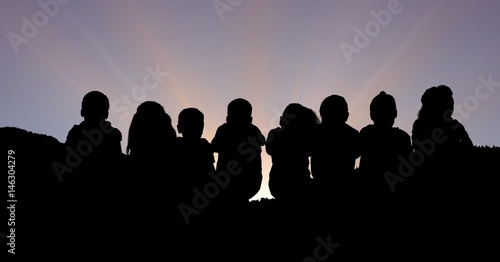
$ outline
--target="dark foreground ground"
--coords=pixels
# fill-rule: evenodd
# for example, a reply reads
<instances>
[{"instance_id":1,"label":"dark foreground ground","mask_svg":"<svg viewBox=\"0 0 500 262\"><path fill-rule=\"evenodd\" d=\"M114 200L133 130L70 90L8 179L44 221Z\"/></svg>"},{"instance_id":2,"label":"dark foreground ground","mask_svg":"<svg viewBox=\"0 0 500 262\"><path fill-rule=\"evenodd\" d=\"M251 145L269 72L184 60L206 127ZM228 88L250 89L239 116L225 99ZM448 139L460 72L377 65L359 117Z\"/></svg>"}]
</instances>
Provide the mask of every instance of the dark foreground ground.
<instances>
[{"instance_id":1,"label":"dark foreground ground","mask_svg":"<svg viewBox=\"0 0 500 262\"><path fill-rule=\"evenodd\" d=\"M194 216L189 226L184 222L176 205L152 205L146 193L148 188L147 179L140 180L128 191L129 199L118 195L101 198L91 185L84 192L90 197L79 203L68 197L68 192L55 175L50 165L61 149L61 144L54 138L14 128L1 128L2 151L6 159L8 150L15 150L15 184L9 188L8 173L3 180L6 198L17 202L3 202L1 236L2 253L9 255L8 250L16 253L16 257L51 258L59 260L73 260L81 258L114 259L181 261L353 261L367 260L396 261L443 259L448 260L460 258L471 261L498 260L498 192L500 148L474 147L459 174L442 174L446 179L418 179L425 176L417 172L389 198L383 201L364 195L337 196L324 200L312 199L281 203L273 199L261 199L236 210L219 210L209 205ZM7 194L10 189L13 196Z\"/></svg>"}]
</instances>

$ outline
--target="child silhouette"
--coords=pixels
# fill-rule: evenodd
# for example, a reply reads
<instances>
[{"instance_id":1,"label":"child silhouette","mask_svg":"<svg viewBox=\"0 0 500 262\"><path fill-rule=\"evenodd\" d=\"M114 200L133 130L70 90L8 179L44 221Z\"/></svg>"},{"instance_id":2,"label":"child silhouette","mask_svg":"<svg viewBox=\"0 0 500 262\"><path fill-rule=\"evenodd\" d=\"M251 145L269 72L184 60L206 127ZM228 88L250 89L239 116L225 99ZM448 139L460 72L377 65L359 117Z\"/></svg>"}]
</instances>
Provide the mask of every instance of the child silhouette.
<instances>
[{"instance_id":1,"label":"child silhouette","mask_svg":"<svg viewBox=\"0 0 500 262\"><path fill-rule=\"evenodd\" d=\"M176 153L176 164L180 180L179 187L181 187L182 194L181 201L190 201L193 197L192 189L197 188L202 189L209 182L209 174L215 172L214 163L215 162L213 152L211 145L202 135L204 127L204 114L199 110L195 108L185 108L179 114L178 119L177 130L182 136L177 138Z\"/></svg>"},{"instance_id":2,"label":"child silhouette","mask_svg":"<svg viewBox=\"0 0 500 262\"><path fill-rule=\"evenodd\" d=\"M162 105L154 101L145 101L138 106L137 111L134 115L129 130L129 135L127 149L127 154L133 157L141 158L150 162L160 160L158 161L163 161L168 157L172 157L173 144L175 144L176 134L175 130L172 125L170 116L165 111Z\"/></svg>"},{"instance_id":3,"label":"child silhouette","mask_svg":"<svg viewBox=\"0 0 500 262\"><path fill-rule=\"evenodd\" d=\"M224 241L219 244L224 246L233 253L245 253L247 245L234 239L245 239L249 234L250 228L247 223L250 222L245 219L249 201L260 189L262 181L262 165L261 154L265 139L258 127L252 124L252 106L249 101L242 98L236 98L227 105L227 111L226 122L218 127L215 135L211 143L213 147L214 151L218 153L218 157L216 168L218 177L225 177L224 187L221 186L220 193L214 201L216 212L219 218L211 227L214 228L227 228L223 232L217 231L207 235L219 234Z\"/></svg>"},{"instance_id":4,"label":"child silhouette","mask_svg":"<svg viewBox=\"0 0 500 262\"><path fill-rule=\"evenodd\" d=\"M272 158L272 167L269 176L269 188L271 193L276 200L288 202L304 202L310 197L311 191L311 180L309 166L309 158L311 154L312 140L313 132L318 121L315 113L311 110L298 103L290 103L284 110L280 120L280 126L269 131L266 144L266 151Z\"/></svg>"},{"instance_id":5,"label":"child silhouette","mask_svg":"<svg viewBox=\"0 0 500 262\"><path fill-rule=\"evenodd\" d=\"M425 160L422 165L418 167L419 175L415 176L414 183L418 183L420 187L425 185L428 190L437 194L441 194L443 187L452 188L450 182L458 182L460 170L459 164L464 163L464 154L468 149L472 148L473 144L467 132L462 124L457 120L452 117L454 105L453 93L449 86L439 85L427 89L421 97L421 107L418 113L418 118L413 122L412 137L412 142L415 152L426 156Z\"/></svg>"},{"instance_id":6,"label":"child silhouette","mask_svg":"<svg viewBox=\"0 0 500 262\"><path fill-rule=\"evenodd\" d=\"M211 143L213 147L214 151L218 153L218 159L216 167L217 172L226 172L230 163L238 163L241 171L238 175L232 176L228 188L224 189L223 196L227 205L234 207L243 207L247 205L249 200L260 190L262 179L262 165L261 154L265 139L258 127L252 124L252 105L246 100L242 98L238 98L233 100L228 104L227 109L226 123L219 126Z\"/></svg>"},{"instance_id":7,"label":"child silhouette","mask_svg":"<svg viewBox=\"0 0 500 262\"><path fill-rule=\"evenodd\" d=\"M173 222L175 216L180 220L176 204L177 188L175 162L175 149L176 133L170 117L165 111L162 105L154 101L145 101L138 106L130 124L127 148L127 175L122 177L125 183L122 189L122 198L120 202L123 206L123 220L128 221L128 234L133 236L150 237L160 234L170 236L153 242L148 241L135 244L134 249L148 248L152 254L156 254L164 246L168 245L170 237L175 238L173 231L179 225ZM142 219L147 219L147 223L141 223ZM142 209L136 209L139 205Z\"/></svg>"},{"instance_id":8,"label":"child silhouette","mask_svg":"<svg viewBox=\"0 0 500 262\"><path fill-rule=\"evenodd\" d=\"M109 101L106 95L99 91L91 91L84 96L82 100L80 114L84 119L80 124L74 125L68 133L65 143L66 148L73 153L69 159L72 159L73 172L63 178L63 200L67 208L62 220L68 228L64 232L68 245L64 248L69 252L86 252L94 248L105 248L87 244L92 241L87 236L89 231L102 232L107 237L111 237L115 231L114 223L115 217L113 208L116 198L116 188L115 184L122 170L121 165L124 156L121 150L122 133L107 121L109 106ZM100 217L99 221L95 220L96 215ZM77 220L79 226L73 226Z\"/></svg>"},{"instance_id":9,"label":"child silhouette","mask_svg":"<svg viewBox=\"0 0 500 262\"><path fill-rule=\"evenodd\" d=\"M286 250L298 250L305 245L304 240L314 238L319 232L315 230L318 223L313 218L318 211L310 205L312 191L311 184L311 173L309 169L309 158L311 154L312 139L318 120L314 111L297 103L290 103L285 108L280 119L280 126L269 131L265 147L272 160L272 166L269 175L268 186L276 204L276 213L272 218L277 225L270 231L271 235L275 233L281 236L285 242Z\"/></svg>"},{"instance_id":10,"label":"child silhouette","mask_svg":"<svg viewBox=\"0 0 500 262\"><path fill-rule=\"evenodd\" d=\"M455 150L459 150L462 148L470 148L473 144L467 132L462 124L457 120L451 117L454 109L454 104L453 93L450 87L443 85L438 86L434 86L426 90L422 96L421 101L422 105L419 111L417 120L413 123L412 138L416 149L423 150L421 143L415 143L416 141L421 142L427 138L432 138L432 133L436 131L436 129L442 130L447 137L445 141L439 144L438 149L442 150L440 154L444 155L455 152Z\"/></svg>"},{"instance_id":11,"label":"child silhouette","mask_svg":"<svg viewBox=\"0 0 500 262\"><path fill-rule=\"evenodd\" d=\"M361 129L360 133L361 137L361 154L359 170L367 186L366 190L371 193L370 199L383 194L388 196L392 193L383 175L387 171L394 173L398 172L399 157L407 158L412 150L411 139L407 132L393 126L397 115L396 103L394 97L382 90L378 95L374 97L370 105L370 116L373 122Z\"/></svg>"},{"instance_id":12,"label":"child silhouette","mask_svg":"<svg viewBox=\"0 0 500 262\"><path fill-rule=\"evenodd\" d=\"M362 201L360 206L362 211L364 230L367 241L365 247L369 249L372 254L384 254L390 251L384 247L396 245L397 237L393 236L394 231L387 229L399 222L392 221L392 218L397 217L399 213L396 211L398 207L404 204L395 202L397 200L392 191L385 176L387 172L398 173L398 167L401 158L407 159L412 150L410 135L397 127L393 127L397 114L396 102L393 96L382 91L373 98L370 104L370 116L373 122L360 130L361 144L361 153L359 169L360 173L360 190ZM376 236L378 241L368 240L371 235Z\"/></svg>"},{"instance_id":13,"label":"child silhouette","mask_svg":"<svg viewBox=\"0 0 500 262\"><path fill-rule=\"evenodd\" d=\"M80 114L84 119L79 125L75 125L68 133L65 143L77 152L83 159L81 167L87 171L92 171L89 169L101 168L102 165L111 160L122 156L121 143L122 135L119 130L111 126L110 122L106 120L109 114L109 101L106 95L99 91L91 91L84 96L81 106Z\"/></svg>"},{"instance_id":14,"label":"child silhouette","mask_svg":"<svg viewBox=\"0 0 500 262\"><path fill-rule=\"evenodd\" d=\"M459 221L463 214L468 212L465 204L472 201L469 194L472 175L465 172L468 153L473 144L467 132L462 124L452 117L454 106L453 92L449 86L439 85L426 89L421 98L421 105L417 119L413 122L411 139L415 155L421 156L423 160L414 165L415 171L400 187L400 193L404 193L406 212L405 216L411 217L418 222L418 226L412 227L412 231L408 232L416 244L426 240L428 254L449 254L453 252L463 238L463 231L457 231L456 227L446 221ZM468 219L462 223L469 223Z\"/></svg>"},{"instance_id":15,"label":"child silhouette","mask_svg":"<svg viewBox=\"0 0 500 262\"><path fill-rule=\"evenodd\" d=\"M215 173L213 151L209 142L202 136L204 128L204 115L198 108L185 108L179 113L178 118L177 130L182 136L178 137L176 143L176 160L175 165L177 170L175 176L177 212L174 218L180 223L177 229L183 229L180 233L177 241L182 239L187 246L190 246L204 238L207 233L209 228L213 226L213 222L220 218L215 217L216 211L214 208L214 199L199 213L193 213L187 206L193 206L193 199L197 199L194 190L199 190L199 192L204 192L206 186L213 182L211 178Z\"/></svg>"},{"instance_id":16,"label":"child silhouette","mask_svg":"<svg viewBox=\"0 0 500 262\"><path fill-rule=\"evenodd\" d=\"M150 199L163 198L168 191L170 195L171 190L164 190L168 186L174 188L171 182L173 176L176 172L173 168L175 153L176 132L172 125L170 116L165 111L162 105L154 101L145 101L138 106L137 110L132 119L129 129L129 133L127 149L131 174L130 181L134 185L136 179L141 176L146 176L150 182L149 190L143 193L148 195Z\"/></svg>"},{"instance_id":17,"label":"child silhouette","mask_svg":"<svg viewBox=\"0 0 500 262\"><path fill-rule=\"evenodd\" d=\"M354 188L354 176L355 160L360 156L359 142L359 132L355 129L346 123L349 116L348 105L344 97L337 95L332 95L325 98L320 105L321 124L319 125L315 134L314 144L311 159L311 168L318 195L321 201L330 201L335 198L337 199L351 199L345 195L350 194Z\"/></svg>"},{"instance_id":18,"label":"child silhouette","mask_svg":"<svg viewBox=\"0 0 500 262\"><path fill-rule=\"evenodd\" d=\"M353 231L349 228L353 223L353 219L356 218L354 210L359 208L356 201L358 188L355 178L354 170L355 166L355 161L359 156L359 131L346 123L349 116L348 105L344 97L335 94L327 97L320 103L320 110L321 122L318 126L313 136L313 147L311 155L311 168L313 180L315 201L314 204L318 210L316 223L325 228L329 228L336 231L337 236L344 238L344 242L347 236L351 237ZM341 228L330 228L333 223L346 225ZM327 206L331 208L323 208Z\"/></svg>"},{"instance_id":19,"label":"child silhouette","mask_svg":"<svg viewBox=\"0 0 500 262\"><path fill-rule=\"evenodd\" d=\"M416 176L411 181L405 182L404 186L414 184L413 188L415 193L423 188L428 192L429 201L436 201L443 198L444 192L448 192L448 196L456 196L464 194L461 189L468 184L468 177L459 174L463 173L461 167L466 161L467 152L473 147L473 143L463 125L457 120L452 117L454 106L453 92L450 87L443 85L429 87L421 97L421 107L418 113L418 118L414 121L413 126L411 139L415 152L425 156L425 161L418 167ZM449 189L448 191L442 190L445 188Z\"/></svg>"}]
</instances>

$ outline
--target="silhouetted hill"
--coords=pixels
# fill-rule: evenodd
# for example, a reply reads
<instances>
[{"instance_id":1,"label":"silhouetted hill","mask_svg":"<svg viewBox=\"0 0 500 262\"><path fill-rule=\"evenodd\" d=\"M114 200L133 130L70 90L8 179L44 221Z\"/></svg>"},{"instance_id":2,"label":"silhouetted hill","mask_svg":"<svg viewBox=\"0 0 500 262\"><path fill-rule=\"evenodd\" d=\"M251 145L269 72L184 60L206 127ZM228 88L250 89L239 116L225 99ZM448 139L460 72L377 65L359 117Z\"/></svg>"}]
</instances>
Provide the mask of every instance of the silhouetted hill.
<instances>
[{"instance_id":1,"label":"silhouetted hill","mask_svg":"<svg viewBox=\"0 0 500 262\"><path fill-rule=\"evenodd\" d=\"M63 144L53 137L48 135L35 133L14 127L2 127L0 130L0 139L5 150L15 150L16 166L17 172L24 175L19 178L23 181L24 178L29 178L30 186L36 186L36 188L30 188L30 190L38 190L41 192L47 191L40 188L44 186L50 185L54 186L58 184L58 180L51 167L51 163L59 156L63 153L64 149ZM31 171L27 173L23 173L24 170ZM43 194L49 194L48 191Z\"/></svg>"},{"instance_id":2,"label":"silhouetted hill","mask_svg":"<svg viewBox=\"0 0 500 262\"><path fill-rule=\"evenodd\" d=\"M38 134L14 127L2 127L0 130L0 136L2 151L6 159L8 150L13 150L14 163L10 163L15 171L14 199L17 200L15 212L16 214L15 220L16 246L16 253L23 254L28 254L31 252L37 252L41 254L49 254L54 251L41 243L48 243L52 239L53 229L57 224L58 219L56 211L56 205L60 196L59 191L59 181L52 170L51 165L52 161L62 152L63 148L62 144L53 137L42 134ZM7 190L8 180L4 176L2 189Z\"/></svg>"},{"instance_id":3,"label":"silhouetted hill","mask_svg":"<svg viewBox=\"0 0 500 262\"><path fill-rule=\"evenodd\" d=\"M394 203L385 223L375 225L365 222L382 214L361 212L359 217L351 221L338 218L345 214L335 213L337 202L352 200L339 199L326 205L287 203L280 203L273 199L263 199L251 201L239 220L231 221L226 217L218 217L208 233L190 242L192 246L170 251L174 246L167 245L161 250L134 250L134 245L127 246L115 257L127 257L128 253L150 254L156 252L163 255L186 252L183 261L199 261L188 257L200 259L217 259L221 261L324 261L351 261L363 258L381 258L394 261L404 261L408 258L430 255L426 250L432 244L441 243L444 251L437 257L459 257L463 254L480 257L495 255L496 248L489 238L498 236L497 224L498 186L496 176L500 175L500 146L475 146L469 153L458 183L452 183L454 189L442 188L444 197L450 192L463 192L458 196L450 196L451 213L441 212L417 206L420 202L414 198L400 199ZM64 253L59 244L75 239L61 239L60 232L67 230L68 223L62 223L59 216L65 211L60 198L62 185L51 167L52 162L65 153L64 145L53 137L13 127L1 127L0 137L4 158L8 150L14 150L16 177L15 191L16 205L16 252L20 254L35 254L42 258ZM99 239L99 232L89 232L90 238L107 243L124 243L123 239ZM143 237L131 231L130 238L125 241L131 243L145 241ZM127 220L131 225L125 231L147 222L149 218L145 217L138 221ZM416 234L414 229L425 224L425 234ZM130 212L140 212L140 206L130 206ZM444 228L455 231L448 236L440 231ZM415 216L414 210L419 210L421 216ZM86 221L75 221L75 226ZM363 209L362 204L353 209ZM5 191L7 180L3 178ZM380 227L375 231L371 231L372 227ZM360 202L351 202L354 206ZM409 185L413 178L408 178ZM324 218L326 213L332 213Z\"/></svg>"}]
</instances>

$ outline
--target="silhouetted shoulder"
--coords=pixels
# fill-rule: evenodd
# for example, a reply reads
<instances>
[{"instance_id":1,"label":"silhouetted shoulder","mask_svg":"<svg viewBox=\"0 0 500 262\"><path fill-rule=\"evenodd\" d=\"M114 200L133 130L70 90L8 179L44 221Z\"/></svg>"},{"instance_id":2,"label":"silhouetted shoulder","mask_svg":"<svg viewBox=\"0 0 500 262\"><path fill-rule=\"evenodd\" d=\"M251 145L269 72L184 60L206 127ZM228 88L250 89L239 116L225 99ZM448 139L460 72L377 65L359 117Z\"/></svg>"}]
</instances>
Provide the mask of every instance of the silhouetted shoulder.
<instances>
[{"instance_id":1,"label":"silhouetted shoulder","mask_svg":"<svg viewBox=\"0 0 500 262\"><path fill-rule=\"evenodd\" d=\"M370 124L360 129L360 134L368 134L372 132L373 132L373 131L375 127L373 124Z\"/></svg>"},{"instance_id":2,"label":"silhouetted shoulder","mask_svg":"<svg viewBox=\"0 0 500 262\"><path fill-rule=\"evenodd\" d=\"M203 148L212 148L212 146L210 142L207 139L203 138L198 139L195 141L190 141L182 137L177 137L176 140L176 144L179 146L187 143L194 144L198 147Z\"/></svg>"},{"instance_id":3,"label":"silhouetted shoulder","mask_svg":"<svg viewBox=\"0 0 500 262\"><path fill-rule=\"evenodd\" d=\"M410 135L405 131L401 129L398 127L393 127L392 129L391 127L392 134L395 138L395 139L400 146L400 147L405 149L405 152L403 153L409 153L410 150L411 152L411 144L412 144Z\"/></svg>"},{"instance_id":4,"label":"silhouetted shoulder","mask_svg":"<svg viewBox=\"0 0 500 262\"><path fill-rule=\"evenodd\" d=\"M266 144L273 142L275 135L278 134L282 133L284 129L283 127L275 127L277 128L270 129L267 136L268 137L268 141L267 139Z\"/></svg>"},{"instance_id":5,"label":"silhouetted shoulder","mask_svg":"<svg viewBox=\"0 0 500 262\"><path fill-rule=\"evenodd\" d=\"M405 131L397 127L393 127L392 130L395 136L397 136L399 138L404 139L410 141L410 135Z\"/></svg>"},{"instance_id":6,"label":"silhouetted shoulder","mask_svg":"<svg viewBox=\"0 0 500 262\"><path fill-rule=\"evenodd\" d=\"M206 139L205 138L201 138L200 140L200 144L205 147L209 147L211 146L210 142Z\"/></svg>"},{"instance_id":7,"label":"silhouetted shoulder","mask_svg":"<svg viewBox=\"0 0 500 262\"><path fill-rule=\"evenodd\" d=\"M109 130L105 132L108 133L109 133L110 137L114 140L122 141L122 134L120 130L112 126L110 122L109 121L105 121L104 123L105 127Z\"/></svg>"},{"instance_id":8,"label":"silhouetted shoulder","mask_svg":"<svg viewBox=\"0 0 500 262\"><path fill-rule=\"evenodd\" d=\"M249 127L249 134L255 136L259 138L257 141L258 144L262 146L266 145L265 144L265 138L260 129L256 126L252 124Z\"/></svg>"},{"instance_id":9,"label":"silhouetted shoulder","mask_svg":"<svg viewBox=\"0 0 500 262\"><path fill-rule=\"evenodd\" d=\"M229 127L230 126L226 123L224 123L218 127L216 131L217 133L222 132L227 132Z\"/></svg>"},{"instance_id":10,"label":"silhouetted shoulder","mask_svg":"<svg viewBox=\"0 0 500 262\"><path fill-rule=\"evenodd\" d=\"M253 124L250 124L248 127L249 133L254 134L260 134L261 132L259 128Z\"/></svg>"},{"instance_id":11,"label":"silhouetted shoulder","mask_svg":"<svg viewBox=\"0 0 500 262\"><path fill-rule=\"evenodd\" d=\"M230 126L226 123L225 123L221 125L217 128L216 133L215 135L218 136L224 136L230 132Z\"/></svg>"},{"instance_id":12,"label":"silhouetted shoulder","mask_svg":"<svg viewBox=\"0 0 500 262\"><path fill-rule=\"evenodd\" d=\"M66 141L73 141L78 139L80 135L83 130L80 123L80 125L75 125L70 129L66 138Z\"/></svg>"},{"instance_id":13,"label":"silhouetted shoulder","mask_svg":"<svg viewBox=\"0 0 500 262\"><path fill-rule=\"evenodd\" d=\"M277 140L280 141L280 135L284 129L285 128L280 127L276 127L278 128L274 128L269 131L267 136L267 140L265 143L266 147L265 149L268 155L269 154L271 156L274 154L275 150L275 145Z\"/></svg>"},{"instance_id":14,"label":"silhouetted shoulder","mask_svg":"<svg viewBox=\"0 0 500 262\"><path fill-rule=\"evenodd\" d=\"M395 138L410 138L409 134L405 131L397 127L391 127L390 130L390 135ZM380 132L378 127L373 124L369 124L361 129L359 133L363 136L364 136L377 133Z\"/></svg>"},{"instance_id":15,"label":"silhouetted shoulder","mask_svg":"<svg viewBox=\"0 0 500 262\"><path fill-rule=\"evenodd\" d=\"M344 129L347 133L352 135L354 136L359 135L359 131L351 126L347 124L343 125Z\"/></svg>"},{"instance_id":16,"label":"silhouetted shoulder","mask_svg":"<svg viewBox=\"0 0 500 262\"><path fill-rule=\"evenodd\" d=\"M284 129L282 127L278 127L276 128L270 129L268 132L268 136L272 134L279 133Z\"/></svg>"},{"instance_id":17,"label":"silhouetted shoulder","mask_svg":"<svg viewBox=\"0 0 500 262\"><path fill-rule=\"evenodd\" d=\"M224 123L217 128L215 135L211 142L212 147L215 152L219 152L220 150L223 146L223 140L229 135L230 131L227 123Z\"/></svg>"},{"instance_id":18,"label":"silhouetted shoulder","mask_svg":"<svg viewBox=\"0 0 500 262\"><path fill-rule=\"evenodd\" d=\"M193 161L193 159L199 160L204 159L211 163L215 162L213 155L214 151L212 146L210 142L204 138L201 138L194 141L192 140L188 140L182 137L178 137L176 140L176 145L179 157L187 157L188 160Z\"/></svg>"},{"instance_id":19,"label":"silhouetted shoulder","mask_svg":"<svg viewBox=\"0 0 500 262\"><path fill-rule=\"evenodd\" d=\"M257 137L258 139L256 140L259 145L263 146L265 141L265 137L257 126L251 124L243 126L238 126L225 123L217 128L215 135L211 142L211 144L215 152L219 152L222 148L230 146L234 143L238 144L243 141L246 141L250 137Z\"/></svg>"},{"instance_id":20,"label":"silhouetted shoulder","mask_svg":"<svg viewBox=\"0 0 500 262\"><path fill-rule=\"evenodd\" d=\"M464 125L457 120L456 119L452 119L454 120L450 121L449 126L451 129L460 134L466 133L466 131Z\"/></svg>"},{"instance_id":21,"label":"silhouetted shoulder","mask_svg":"<svg viewBox=\"0 0 500 262\"><path fill-rule=\"evenodd\" d=\"M364 144L372 137L376 135L377 131L377 127L373 124L370 124L360 129L359 133L361 138L363 141L362 143Z\"/></svg>"},{"instance_id":22,"label":"silhouetted shoulder","mask_svg":"<svg viewBox=\"0 0 500 262\"><path fill-rule=\"evenodd\" d=\"M412 140L425 138L423 137L427 136L427 133L433 128L427 124L421 119L416 119L413 124L412 127L412 132L411 137L412 135Z\"/></svg>"},{"instance_id":23,"label":"silhouetted shoulder","mask_svg":"<svg viewBox=\"0 0 500 262\"><path fill-rule=\"evenodd\" d=\"M334 134L331 132L342 134L342 136L348 135L349 136L355 136L359 135L360 131L345 123L335 125L323 123L316 127L317 132L326 132L325 136L326 135L330 136Z\"/></svg>"},{"instance_id":24,"label":"silhouetted shoulder","mask_svg":"<svg viewBox=\"0 0 500 262\"><path fill-rule=\"evenodd\" d=\"M425 122L421 119L417 119L413 122L412 127L412 129L415 130L417 130L421 128L425 125Z\"/></svg>"},{"instance_id":25,"label":"silhouetted shoulder","mask_svg":"<svg viewBox=\"0 0 500 262\"><path fill-rule=\"evenodd\" d=\"M343 124L340 130L341 133L344 138L349 139L348 141L351 143L351 148L356 152L356 156L359 156L360 131L346 123L344 124Z\"/></svg>"},{"instance_id":26,"label":"silhouetted shoulder","mask_svg":"<svg viewBox=\"0 0 500 262\"><path fill-rule=\"evenodd\" d=\"M211 144L207 139L203 138L202 137L199 141L199 145L200 147L203 151L213 153L213 148Z\"/></svg>"},{"instance_id":27,"label":"silhouetted shoulder","mask_svg":"<svg viewBox=\"0 0 500 262\"><path fill-rule=\"evenodd\" d=\"M112 126L110 122L105 120L102 126L104 128L100 128L90 127L83 121L78 125L74 125L69 131L67 137L67 141L72 141L81 139L83 130L84 131L85 129L87 132L91 132L91 130L96 129L103 135L107 135L108 139L113 140L121 141L122 139L122 134L120 130Z\"/></svg>"}]
</instances>

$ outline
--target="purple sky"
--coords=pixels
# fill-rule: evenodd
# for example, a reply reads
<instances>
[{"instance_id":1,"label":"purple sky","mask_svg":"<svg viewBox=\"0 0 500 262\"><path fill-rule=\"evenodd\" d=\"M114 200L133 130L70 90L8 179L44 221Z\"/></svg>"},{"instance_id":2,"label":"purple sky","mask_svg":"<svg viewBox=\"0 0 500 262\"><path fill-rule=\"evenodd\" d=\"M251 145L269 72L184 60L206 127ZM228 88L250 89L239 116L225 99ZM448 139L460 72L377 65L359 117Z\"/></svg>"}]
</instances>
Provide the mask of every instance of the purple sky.
<instances>
[{"instance_id":1,"label":"purple sky","mask_svg":"<svg viewBox=\"0 0 500 262\"><path fill-rule=\"evenodd\" d=\"M395 125L411 134L411 126L416 117L422 93L432 85L447 84L453 89L457 109L455 115L464 125L476 145L500 145L500 80L500 1L485 1L445 0L441 1L411 0L394 1L256 0L99 1L5 0L0 3L0 20L2 39L0 46L1 67L0 126L13 126L53 136L62 142L72 125L82 120L79 114L81 98L90 90L100 90L109 96L112 106L109 119L125 136L121 147L125 150L129 124L138 104L149 99L161 103L172 118L175 127L178 113L185 107L198 107L205 115L205 138L211 140L217 127L224 122L227 103L238 96L248 99L254 106L254 122L265 134L278 125L279 116L287 103L298 102L318 112L322 99L331 94L343 95L349 104L350 116L348 123L358 130L370 123L369 102L379 92L384 90L395 97L399 113ZM270 157L264 153L264 178L262 190L255 198L270 197L267 185Z\"/></svg>"}]
</instances>

